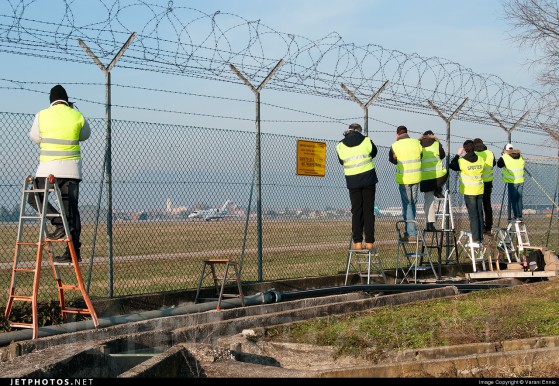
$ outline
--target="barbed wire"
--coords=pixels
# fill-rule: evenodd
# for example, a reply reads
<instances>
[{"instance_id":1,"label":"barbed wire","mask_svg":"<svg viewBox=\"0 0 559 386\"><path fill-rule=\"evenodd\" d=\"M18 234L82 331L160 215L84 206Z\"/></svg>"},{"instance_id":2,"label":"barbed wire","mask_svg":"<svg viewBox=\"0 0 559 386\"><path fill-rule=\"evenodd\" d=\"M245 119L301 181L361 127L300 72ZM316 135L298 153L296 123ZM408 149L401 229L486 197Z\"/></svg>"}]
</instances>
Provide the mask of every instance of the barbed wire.
<instances>
[{"instance_id":1,"label":"barbed wire","mask_svg":"<svg viewBox=\"0 0 559 386\"><path fill-rule=\"evenodd\" d=\"M316 40L276 31L257 20L249 20L237 15L218 11L210 14L169 1L163 5L148 1L130 0L0 0L3 4L0 16L0 52L88 64L92 61L76 41L81 38L102 62L108 63L114 58L132 32L137 32L137 37L119 61L119 67L182 76L236 83L242 83L229 68L230 62L254 84L260 84L280 59L286 61L266 86L271 89L339 99L350 99L339 85L344 83L360 100L367 100L388 80L390 85L380 95L375 103L382 107L422 114L435 115L427 100L431 101L447 116L451 115L467 96L469 100L454 119L495 126L487 112L494 113L506 126L512 126L526 111L531 112L522 123L524 131L542 133L541 123L553 125L558 119L545 107L553 95L507 84L496 75L479 75L457 63L438 57L424 58L416 54L407 54L372 44L361 46L346 42L335 31ZM45 20L44 9L48 9L49 20Z\"/></svg>"}]
</instances>

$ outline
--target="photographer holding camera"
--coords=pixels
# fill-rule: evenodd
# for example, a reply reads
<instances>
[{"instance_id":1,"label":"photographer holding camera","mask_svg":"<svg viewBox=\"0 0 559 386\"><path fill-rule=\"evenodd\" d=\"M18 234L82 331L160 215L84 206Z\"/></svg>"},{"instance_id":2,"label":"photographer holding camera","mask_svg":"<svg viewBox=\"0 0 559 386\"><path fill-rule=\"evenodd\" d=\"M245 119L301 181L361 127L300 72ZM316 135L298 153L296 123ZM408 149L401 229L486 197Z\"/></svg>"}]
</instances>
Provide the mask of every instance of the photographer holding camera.
<instances>
[{"instance_id":1,"label":"photographer holding camera","mask_svg":"<svg viewBox=\"0 0 559 386\"><path fill-rule=\"evenodd\" d=\"M82 178L82 164L80 142L87 140L90 136L90 126L84 117L69 100L66 90L60 85L56 85L49 92L50 107L39 111L36 115L29 134L30 139L39 145L40 149L39 164L35 174L36 184L39 189L44 188L45 178L51 175L55 176L62 195L62 201L78 261L81 261L80 248L81 221L78 207L79 191L79 184ZM52 239L62 239L66 236L61 217L52 217L51 223L55 228L46 235ZM54 257L54 263L68 263L72 261L69 249L67 246L63 255ZM49 203L47 210L48 214L58 214L57 210ZM37 211L36 202L31 194L28 201Z\"/></svg>"},{"instance_id":2,"label":"photographer holding camera","mask_svg":"<svg viewBox=\"0 0 559 386\"><path fill-rule=\"evenodd\" d=\"M508 143L502 153L502 155L497 162L497 166L502 169L502 181L507 184L509 205L508 220L512 220L523 221L522 215L523 209L523 198L524 170L525 162L519 149L514 149L513 145ZM511 218L511 210L513 215Z\"/></svg>"}]
</instances>

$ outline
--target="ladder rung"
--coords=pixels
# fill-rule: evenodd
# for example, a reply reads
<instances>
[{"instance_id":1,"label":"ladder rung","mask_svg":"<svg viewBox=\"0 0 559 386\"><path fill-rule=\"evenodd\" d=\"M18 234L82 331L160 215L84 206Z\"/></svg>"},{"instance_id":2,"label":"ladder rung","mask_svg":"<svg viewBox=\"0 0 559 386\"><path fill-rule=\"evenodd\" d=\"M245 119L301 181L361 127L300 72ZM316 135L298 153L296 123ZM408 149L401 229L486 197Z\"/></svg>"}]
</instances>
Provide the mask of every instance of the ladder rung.
<instances>
[{"instance_id":1,"label":"ladder rung","mask_svg":"<svg viewBox=\"0 0 559 386\"><path fill-rule=\"evenodd\" d=\"M15 269L14 267L14 271L19 272L27 272L32 273L36 272L36 268L20 268L16 267Z\"/></svg>"},{"instance_id":2,"label":"ladder rung","mask_svg":"<svg viewBox=\"0 0 559 386\"><path fill-rule=\"evenodd\" d=\"M28 323L18 322L10 322L10 326L12 327L21 328L34 328L32 324Z\"/></svg>"},{"instance_id":3,"label":"ladder rung","mask_svg":"<svg viewBox=\"0 0 559 386\"><path fill-rule=\"evenodd\" d=\"M368 275L365 273L360 273L359 276L362 277L382 277L384 276L380 273L375 273L371 272L370 275Z\"/></svg>"},{"instance_id":4,"label":"ladder rung","mask_svg":"<svg viewBox=\"0 0 559 386\"><path fill-rule=\"evenodd\" d=\"M67 307L61 310L62 313L78 314L83 315L87 314L91 314L91 313L88 309L82 308Z\"/></svg>"},{"instance_id":5,"label":"ladder rung","mask_svg":"<svg viewBox=\"0 0 559 386\"><path fill-rule=\"evenodd\" d=\"M14 300L19 301L32 301L33 299L33 297L31 296L17 295L13 295L10 297Z\"/></svg>"},{"instance_id":6,"label":"ladder rung","mask_svg":"<svg viewBox=\"0 0 559 386\"><path fill-rule=\"evenodd\" d=\"M27 246L33 246L37 247L39 243L37 242L28 242L16 241L16 245Z\"/></svg>"},{"instance_id":7,"label":"ladder rung","mask_svg":"<svg viewBox=\"0 0 559 386\"><path fill-rule=\"evenodd\" d=\"M79 286L75 285L64 284L58 287L63 290L74 290L79 291L81 290Z\"/></svg>"}]
</instances>

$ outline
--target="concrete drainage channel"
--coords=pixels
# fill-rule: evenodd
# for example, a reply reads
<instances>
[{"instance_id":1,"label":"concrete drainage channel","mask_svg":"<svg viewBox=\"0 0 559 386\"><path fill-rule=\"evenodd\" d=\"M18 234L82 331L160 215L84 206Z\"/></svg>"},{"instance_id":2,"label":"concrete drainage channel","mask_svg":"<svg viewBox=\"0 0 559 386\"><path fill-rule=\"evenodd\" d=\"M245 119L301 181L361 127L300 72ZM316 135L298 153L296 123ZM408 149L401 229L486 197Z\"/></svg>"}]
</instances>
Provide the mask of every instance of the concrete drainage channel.
<instances>
[{"instance_id":1,"label":"concrete drainage channel","mask_svg":"<svg viewBox=\"0 0 559 386\"><path fill-rule=\"evenodd\" d=\"M13 339L16 335L0 334L1 340L7 343L0 348L0 373L2 377L19 378L126 378L240 377L372 377L393 376L397 370L402 377L403 362L409 363L408 374L428 373L423 359L442 362L437 366L428 366L444 376L453 376L448 363L456 365L470 355L478 361L477 365L460 367L475 369L479 364L480 355L499 354L503 357L514 352L513 356L529 359L526 350L535 350L531 356L532 363L538 363L538 358L544 356L548 364L558 354L549 348L559 347L554 339L523 342L523 356L515 352L517 347L511 343L499 349L492 345L426 350L403 353L380 366L354 358L339 358L329 348L271 344L262 341L260 337L264 326L276 326L323 316L358 312L381 306L403 304L408 302L457 295L469 287L458 285L426 286L407 292L387 284L381 287L394 294L382 294L376 289L368 293L362 287L311 290L288 293L266 292L246 297L249 306L242 307L233 299L222 301L222 310L217 311L213 303L190 305L171 309L132 315L124 315L108 320L100 318L101 326L95 329L84 323L67 323L61 331L55 331L59 326L43 327L37 339ZM513 281L501 281L500 286L515 285Z\"/></svg>"}]
</instances>

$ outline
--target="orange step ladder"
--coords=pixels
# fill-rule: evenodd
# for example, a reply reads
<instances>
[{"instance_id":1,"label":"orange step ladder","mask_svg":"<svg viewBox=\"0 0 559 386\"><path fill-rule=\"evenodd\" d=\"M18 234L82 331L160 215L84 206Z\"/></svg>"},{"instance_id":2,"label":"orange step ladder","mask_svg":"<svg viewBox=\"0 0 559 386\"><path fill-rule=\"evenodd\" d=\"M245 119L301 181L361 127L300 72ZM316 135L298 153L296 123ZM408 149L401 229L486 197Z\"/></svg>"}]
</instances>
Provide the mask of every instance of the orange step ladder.
<instances>
[{"instance_id":1,"label":"orange step ladder","mask_svg":"<svg viewBox=\"0 0 559 386\"><path fill-rule=\"evenodd\" d=\"M8 300L4 315L11 327L18 328L29 328L33 330L33 339L38 338L38 294L41 271L43 263L43 252L47 252L57 285L58 295L63 319L67 322L69 314L82 315L90 315L96 328L99 324L98 319L84 285L74 246L70 236L69 227L62 203L62 196L55 177L51 175L45 178L44 188L38 188L35 180L32 176L28 176L24 179L17 238L14 252L14 256ZM54 263L54 247L58 242L67 245L73 262L62 264L69 267L73 267L78 284L65 284L62 279L58 267L61 263ZM30 302L32 310L32 323L11 321L10 316L14 301ZM61 239L50 239L47 234L46 221L55 217L61 217L65 231L65 237ZM80 291L87 308L66 307L65 292L69 291ZM59 214L50 214L48 210L50 193L55 194L53 199L58 207ZM31 216L26 208L30 195L35 201L38 213ZM31 294L21 294L17 287L18 281L28 284L26 288L32 287ZM37 228L31 225L39 223L38 242L31 241L33 232ZM28 250L36 247L36 253L32 250Z\"/></svg>"}]
</instances>

